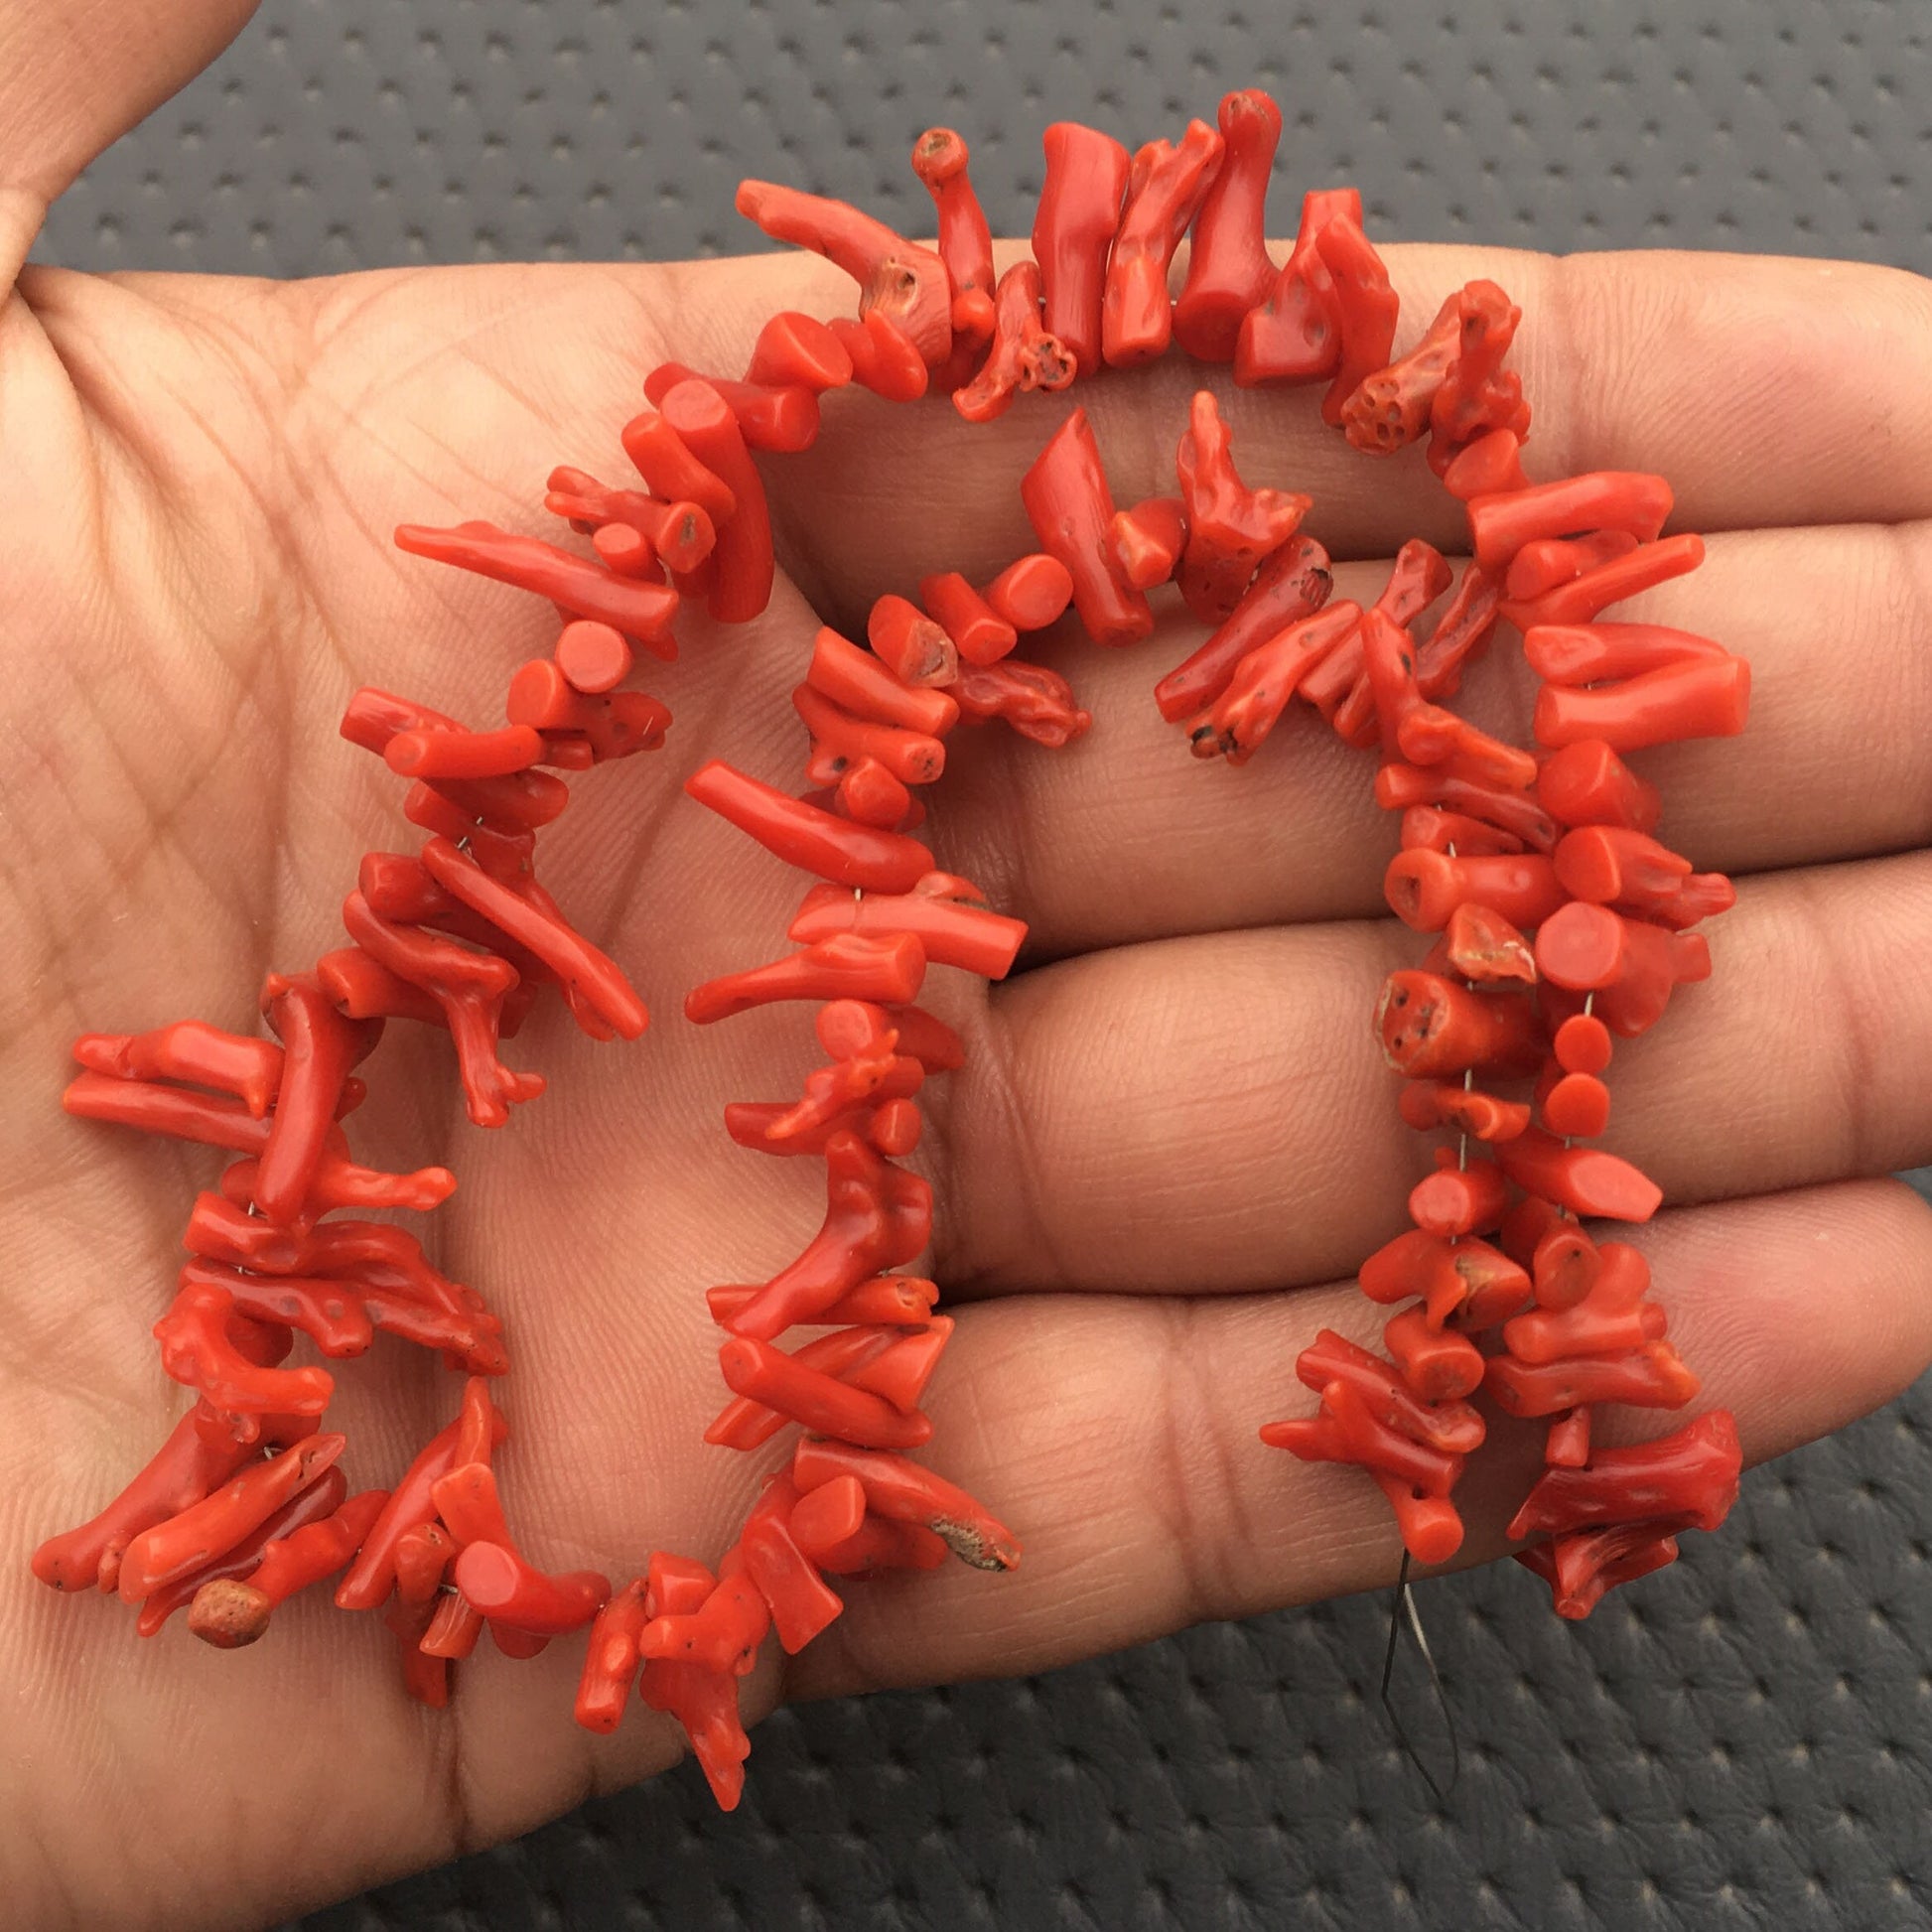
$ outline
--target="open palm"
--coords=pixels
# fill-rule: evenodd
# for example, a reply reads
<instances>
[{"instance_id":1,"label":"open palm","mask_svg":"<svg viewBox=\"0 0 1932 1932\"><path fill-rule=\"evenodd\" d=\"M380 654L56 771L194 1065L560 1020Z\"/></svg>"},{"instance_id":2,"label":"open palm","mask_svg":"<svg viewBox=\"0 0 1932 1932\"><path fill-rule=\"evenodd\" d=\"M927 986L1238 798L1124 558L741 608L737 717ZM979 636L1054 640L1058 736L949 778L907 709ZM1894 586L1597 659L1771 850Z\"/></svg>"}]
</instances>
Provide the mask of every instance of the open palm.
<instances>
[{"instance_id":1,"label":"open palm","mask_svg":"<svg viewBox=\"0 0 1932 1932\"><path fill-rule=\"evenodd\" d=\"M346 694L369 682L490 726L508 671L555 635L534 601L394 552L393 525L483 517L535 532L552 464L623 479L615 437L655 360L734 369L770 311L845 312L851 290L821 264L765 260L702 266L413 270L304 285L26 272L0 319L0 818L8 838L0 915L5 1354L0 1357L0 1889L26 1923L253 1922L506 1834L672 1761L675 1734L642 1707L611 1740L571 1725L576 1643L518 1665L481 1650L446 1714L407 1704L381 1622L299 1599L254 1649L219 1656L174 1627L140 1644L109 1599L62 1600L27 1575L32 1544L100 1506L180 1412L146 1332L170 1293L187 1204L215 1158L59 1117L70 1036L194 1015L249 1032L261 975L341 943L337 912L364 849L404 843L396 779L334 733ZM1131 653L1051 646L1098 723L1068 752L963 733L933 806L937 855L1033 927L1025 972L992 993L960 976L933 1003L967 1035L969 1065L934 1089L923 1166L940 1200L932 1272L967 1307L933 1393L934 1462L1013 1523L1029 1555L1012 1578L951 1570L866 1586L817 1646L745 1682L748 1720L783 1697L1031 1668L1385 1578L1398 1544L1369 1483L1265 1450L1254 1426L1292 1404L1292 1355L1318 1325L1368 1332L1346 1276L1389 1233L1424 1157L1399 1125L1366 1022L1380 976L1415 947L1382 919L1378 884L1391 841L1358 756L1291 724L1246 771L1194 765L1148 692L1194 639L1176 617ZM1716 978L1617 1059L1612 1145L1658 1177L1672 1204L1642 1238L1683 1352L1761 1457L1837 1426L1903 1388L1932 1353L1932 1242L1915 1197L1869 1176L1932 1158L1932 295L1886 272L1706 257L1542 258L1392 250L1406 316L1477 273L1512 290L1543 468L1657 468L1677 483L1680 524L1714 533L1705 570L1653 597L1659 619L1725 637L1758 673L1751 737L1654 756L1678 849L1746 878L1714 935ZM708 756L786 779L800 744L786 697L818 621L854 627L871 596L946 567L982 577L1030 545L1013 484L1064 405L1024 404L990 429L854 393L832 397L818 448L768 465L783 575L768 614L741 630L683 621L681 660L650 682L677 717L666 751L588 774L538 857L544 883L635 981L657 1017L641 1043L595 1045L546 1014L508 1051L551 1086L499 1136L465 1123L446 1040L392 1029L354 1128L363 1160L456 1168L463 1186L423 1231L440 1266L482 1290L508 1324L506 1504L536 1562L631 1576L655 1548L714 1557L732 1538L764 1463L699 1442L721 1398L703 1289L770 1275L817 1225L818 1170L741 1153L718 1126L725 1099L785 1097L811 1059L794 1012L691 1028L678 1007L691 983L779 951L795 878L680 797L680 777ZM1453 542L1452 510L1418 464L1357 459L1318 429L1308 396L1238 395L1229 406L1250 478L1310 491L1348 596L1412 533ZM457 1384L430 1359L386 1341L337 1378L352 1487L383 1482L454 1410ZM1169 485L1189 372L1172 364L1084 392L1123 500ZM1536 1448L1506 1429L1470 1479L1471 1556L1493 1554ZM1526 686L1506 661L1476 678L1474 707L1521 732Z\"/></svg>"}]
</instances>

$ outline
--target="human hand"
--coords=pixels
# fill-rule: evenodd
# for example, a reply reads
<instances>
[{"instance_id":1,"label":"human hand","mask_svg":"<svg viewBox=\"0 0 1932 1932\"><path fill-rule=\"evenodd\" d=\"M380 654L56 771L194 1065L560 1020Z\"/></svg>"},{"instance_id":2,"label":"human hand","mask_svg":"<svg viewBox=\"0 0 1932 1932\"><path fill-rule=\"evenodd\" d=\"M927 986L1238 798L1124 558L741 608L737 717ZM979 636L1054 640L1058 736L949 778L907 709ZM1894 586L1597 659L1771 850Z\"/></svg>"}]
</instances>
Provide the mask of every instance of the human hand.
<instances>
[{"instance_id":1,"label":"human hand","mask_svg":"<svg viewBox=\"0 0 1932 1932\"><path fill-rule=\"evenodd\" d=\"M488 725L509 669L552 641L534 603L395 554L391 526L483 516L531 531L553 463L621 479L616 437L654 361L734 369L768 312L844 313L851 288L815 261L404 271L302 285L28 272L0 320L0 617L8 658L4 1027L8 1352L0 1367L0 1664L17 1689L0 1765L0 1885L24 1923L255 1923L523 1828L676 1756L670 1725L639 1707L611 1740L571 1725L575 1643L519 1665L480 1652L445 1714L407 1705L379 1622L298 1598L255 1648L217 1656L171 1629L142 1645L106 1600L62 1601L27 1575L28 1549L112 1494L181 1408L145 1333L169 1293L188 1201L214 1160L57 1117L72 1035L196 1015L248 1032L261 975L341 942L336 913L362 851L403 837L395 780L334 733L346 694L371 682ZM1418 948L1383 919L1378 881L1393 838L1356 755L1292 722L1244 771L1195 765L1149 696L1198 632L1172 616L1132 652L1054 648L1097 725L1061 754L989 731L957 734L932 817L936 852L1032 926L1028 970L1001 988L949 988L970 1061L933 1091L924 1166L940 1200L933 1272L966 1306L933 1394L934 1463L1013 1523L1028 1559L1011 1578L952 1571L862 1586L823 1640L745 1681L748 1720L781 1698L1029 1669L1386 1579L1398 1546L1372 1484L1265 1450L1256 1424L1299 1405L1292 1358L1319 1325L1366 1337L1371 1313L1344 1278L1390 1232L1421 1163L1366 1026L1380 976ZM1649 601L1656 617L1731 642L1757 673L1750 736L1651 755L1679 849L1741 877L1739 905L1711 929L1717 974L1615 1061L1613 1145L1661 1181L1672 1205L1643 1233L1675 1338L1761 1458L1896 1394L1932 1353L1925 1209L1876 1173L1932 1158L1932 1110L1915 1071L1932 1040L1925 586L1932 571L1932 297L1885 271L1677 255L1579 259L1413 247L1389 252L1409 317L1480 272L1520 300L1536 474L1599 465L1662 470L1711 560ZM480 1288L508 1323L506 1502L536 1561L629 1576L655 1547L714 1556L734 1535L763 1463L701 1445L721 1400L702 1289L770 1272L816 1225L816 1176L743 1155L718 1129L724 1099L788 1093L807 1060L795 1014L691 1029L677 1011L691 983L777 951L795 881L679 795L683 773L712 755L779 780L799 749L786 694L820 619L857 633L870 597L937 567L984 575L1030 544L1013 485L1061 411L1032 400L985 428L853 394L831 398L819 446L768 466L785 577L764 619L727 632L684 619L681 662L648 680L677 714L665 752L588 776L542 854L545 883L634 978L658 1017L642 1043L593 1047L553 1015L510 1049L552 1085L499 1136L464 1124L445 1043L392 1035L355 1136L370 1161L455 1166L463 1187L424 1230L445 1269ZM1408 534L1453 543L1455 510L1414 461L1373 464L1316 429L1311 397L1245 392L1229 404L1244 472L1309 493L1351 595ZM84 73L40 40L41 173L7 176L20 214L149 101L156 49L91 43ZM354 1485L388 1479L455 1408L454 1379L388 1343L338 1376ZM1174 362L1082 389L1125 501L1163 484L1195 373ZM1533 1434L1503 1426L1465 1483L1471 1558L1491 1554L1536 1461ZM1501 647L1471 681L1470 710L1522 737L1529 684ZM167 54L178 80L242 9L203 6ZM30 42L53 10L15 9Z\"/></svg>"}]
</instances>

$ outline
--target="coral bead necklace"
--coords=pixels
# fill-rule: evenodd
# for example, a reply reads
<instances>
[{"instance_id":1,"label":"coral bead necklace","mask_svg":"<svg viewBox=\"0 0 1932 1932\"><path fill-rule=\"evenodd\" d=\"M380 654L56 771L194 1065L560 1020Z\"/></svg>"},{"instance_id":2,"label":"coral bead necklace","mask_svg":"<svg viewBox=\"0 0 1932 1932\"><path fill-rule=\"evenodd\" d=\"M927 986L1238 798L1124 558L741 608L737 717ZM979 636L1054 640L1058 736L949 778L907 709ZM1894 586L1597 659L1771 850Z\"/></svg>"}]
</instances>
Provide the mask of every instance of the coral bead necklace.
<instances>
[{"instance_id":1,"label":"coral bead necklace","mask_svg":"<svg viewBox=\"0 0 1932 1932\"><path fill-rule=\"evenodd\" d=\"M397 531L403 550L522 588L558 609L556 649L513 672L502 726L480 730L378 689L352 695L341 731L401 777L417 850L368 854L342 907L346 944L263 986L264 1038L186 1020L142 1035L83 1035L67 1111L223 1150L229 1162L191 1209L176 1296L155 1327L164 1369L194 1400L154 1457L97 1516L35 1552L43 1582L119 1593L150 1637L175 1613L217 1648L258 1641L281 1601L334 1576L343 1608L385 1611L410 1694L435 1706L483 1634L512 1657L589 1626L576 1718L608 1731L635 1696L681 1723L721 1804L737 1803L747 1749L736 1691L768 1633L794 1653L840 1616L851 1580L958 1559L995 1573L1021 1560L1013 1533L929 1463L924 1393L953 1327L916 1265L930 1241L932 1189L911 1168L925 1083L962 1065L961 1038L919 1003L930 968L1005 977L1026 935L916 836L953 730L998 722L1050 749L1090 727L1066 680L1018 649L1066 616L1102 646L1145 638L1169 585L1207 634L1153 694L1195 758L1246 763L1298 699L1374 759L1374 797L1401 822L1384 896L1430 950L1386 981L1373 1020L1409 1127L1444 1139L1407 1204L1412 1225L1362 1263L1361 1292L1389 1310L1380 1354L1323 1329L1294 1363L1314 1412L1260 1427L1267 1444L1363 1471L1388 1500L1410 1559L1440 1565L1462 1545L1455 1485L1488 1427L1474 1399L1547 1424L1543 1468L1508 1528L1566 1617L1674 1558L1684 1529L1717 1527L1737 1489L1738 1439L1722 1410L1632 1448L1592 1440L1600 1404L1680 1409L1697 1396L1638 1249L1601 1231L1652 1216L1659 1188L1604 1148L1613 1046L1659 1023L1677 986L1711 972L1701 924L1733 895L1655 837L1662 803L1625 755L1744 727L1748 667L1713 640L1603 612L1699 565L1700 539L1665 532L1673 497L1662 477L1609 471L1534 483L1521 466L1531 412L1506 358L1521 313L1492 281L1458 289L1397 358L1398 303L1350 190L1311 192L1283 264L1264 245L1265 197L1282 121L1264 93L1240 90L1177 140L1129 150L1090 127L1053 125L1031 254L999 274L960 137L931 129L911 157L936 206L937 246L912 243L850 206L748 182L738 206L770 236L820 252L859 284L856 317L772 316L737 376L660 364L620 440L641 490L559 468L544 499L591 553L480 523ZM554 992L592 1037L636 1039L647 1017L624 975L536 881L536 835L569 805L569 777L663 744L669 711L627 683L637 649L670 660L680 609L739 623L764 610L775 576L764 472L815 442L825 395L854 385L900 402L943 388L970 423L1178 347L1248 385L1324 383L1321 418L1368 456L1416 445L1467 518L1466 567L1412 539L1371 602L1338 599L1306 493L1244 483L1213 393L1196 393L1176 443L1173 492L1117 506L1086 412L1066 411L1017 484L1037 545L982 583L947 570L877 597L862 640L820 628L790 699L808 739L802 792L709 760L684 789L809 880L778 955L693 989L685 1017L706 1027L772 1002L807 1002L823 1059L796 1097L733 1102L724 1126L745 1149L824 1164L823 1224L769 1281L710 1289L725 1400L705 1440L748 1454L791 1434L735 1541L714 1565L657 1551L630 1582L541 1571L517 1546L491 1464L507 1426L491 1392L511 1361L483 1296L432 1267L414 1234L366 1210L433 1211L457 1184L445 1169L390 1173L357 1163L345 1123L369 1094L362 1067L392 1020L447 1030L471 1121L498 1128L545 1083L502 1059L535 1002ZM366 1351L378 1329L435 1351L464 1379L455 1414L389 1489L348 1490L329 1367L287 1364L299 1335L330 1363ZM1503 743L1449 709L1468 664L1507 628L1539 681L1532 748Z\"/></svg>"}]
</instances>

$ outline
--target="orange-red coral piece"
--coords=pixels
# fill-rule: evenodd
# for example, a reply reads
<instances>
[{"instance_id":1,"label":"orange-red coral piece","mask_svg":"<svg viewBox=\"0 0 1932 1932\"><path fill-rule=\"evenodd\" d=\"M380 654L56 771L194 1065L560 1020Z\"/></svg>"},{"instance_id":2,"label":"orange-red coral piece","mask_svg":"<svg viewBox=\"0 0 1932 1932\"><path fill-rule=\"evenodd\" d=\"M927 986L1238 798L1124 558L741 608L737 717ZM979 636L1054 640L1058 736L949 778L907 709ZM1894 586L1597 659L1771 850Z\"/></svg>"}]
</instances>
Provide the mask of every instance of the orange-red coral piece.
<instances>
[{"instance_id":1,"label":"orange-red coral piece","mask_svg":"<svg viewBox=\"0 0 1932 1932\"><path fill-rule=\"evenodd\" d=\"M1265 205L1270 176L1282 126L1281 110L1264 90L1249 88L1227 93L1218 105L1217 124L1223 145L1221 161L1208 186L1192 228L1184 286L1173 306L1173 333L1182 349L1197 360L1232 361L1244 317L1267 297L1277 274L1266 247Z\"/></svg>"},{"instance_id":2,"label":"orange-red coral piece","mask_svg":"<svg viewBox=\"0 0 1932 1932\"><path fill-rule=\"evenodd\" d=\"M1088 633L1098 644L1123 645L1146 635L1153 628L1153 614L1144 595L1132 587L1114 555L1109 538L1115 506L1096 443L1084 409L1075 407L1025 474L1020 484L1021 498L1042 549L1060 560L1071 576L1073 603Z\"/></svg>"}]
</instances>

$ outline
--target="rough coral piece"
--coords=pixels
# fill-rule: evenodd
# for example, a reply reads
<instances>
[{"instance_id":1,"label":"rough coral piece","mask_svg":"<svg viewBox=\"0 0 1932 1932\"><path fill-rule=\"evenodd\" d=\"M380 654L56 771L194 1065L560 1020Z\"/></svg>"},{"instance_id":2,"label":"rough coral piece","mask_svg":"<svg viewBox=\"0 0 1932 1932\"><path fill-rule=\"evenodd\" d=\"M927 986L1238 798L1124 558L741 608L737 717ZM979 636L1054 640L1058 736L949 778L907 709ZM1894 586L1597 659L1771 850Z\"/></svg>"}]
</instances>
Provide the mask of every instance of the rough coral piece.
<instances>
[{"instance_id":1,"label":"rough coral piece","mask_svg":"<svg viewBox=\"0 0 1932 1932\"><path fill-rule=\"evenodd\" d=\"M1363 209L1358 191L1343 189L1310 191L1304 198L1296 243L1264 300L1243 317L1237 336L1234 368L1235 382L1248 387L1265 381L1308 382L1333 376L1341 358L1341 333L1334 301L1334 278L1318 247L1321 232L1338 218L1360 223Z\"/></svg>"},{"instance_id":2,"label":"rough coral piece","mask_svg":"<svg viewBox=\"0 0 1932 1932\"><path fill-rule=\"evenodd\" d=\"M1410 351L1385 368L1365 376L1340 407L1340 425L1351 446L1370 454L1391 455L1420 438L1429 427L1434 399L1459 347L1461 332L1461 298L1459 292L1447 300L1421 341Z\"/></svg>"},{"instance_id":3,"label":"rough coral piece","mask_svg":"<svg viewBox=\"0 0 1932 1932\"><path fill-rule=\"evenodd\" d=\"M978 725L999 718L1019 734L1054 750L1085 734L1092 722L1091 714L1078 705L1065 678L1046 667L1009 657L995 665L962 667L956 680L946 687L959 704L963 719Z\"/></svg>"},{"instance_id":4,"label":"rough coral piece","mask_svg":"<svg viewBox=\"0 0 1932 1932\"><path fill-rule=\"evenodd\" d=\"M1231 435L1212 393L1202 389L1191 400L1188 427L1177 445L1176 470L1184 510L1185 542L1177 578L1183 601L1199 621L1216 625L1230 617L1247 591L1259 565L1292 537L1313 501L1311 497L1268 488L1250 489L1236 473L1231 456Z\"/></svg>"},{"instance_id":5,"label":"rough coral piece","mask_svg":"<svg viewBox=\"0 0 1932 1932\"><path fill-rule=\"evenodd\" d=\"M1063 389L1075 378L1076 362L1073 353L1046 328L1041 315L1042 284L1039 266L1030 259L1012 264L999 279L995 292L991 344L975 375L953 391L954 408L966 420L977 424L995 420L1006 412L1016 394Z\"/></svg>"}]
</instances>

